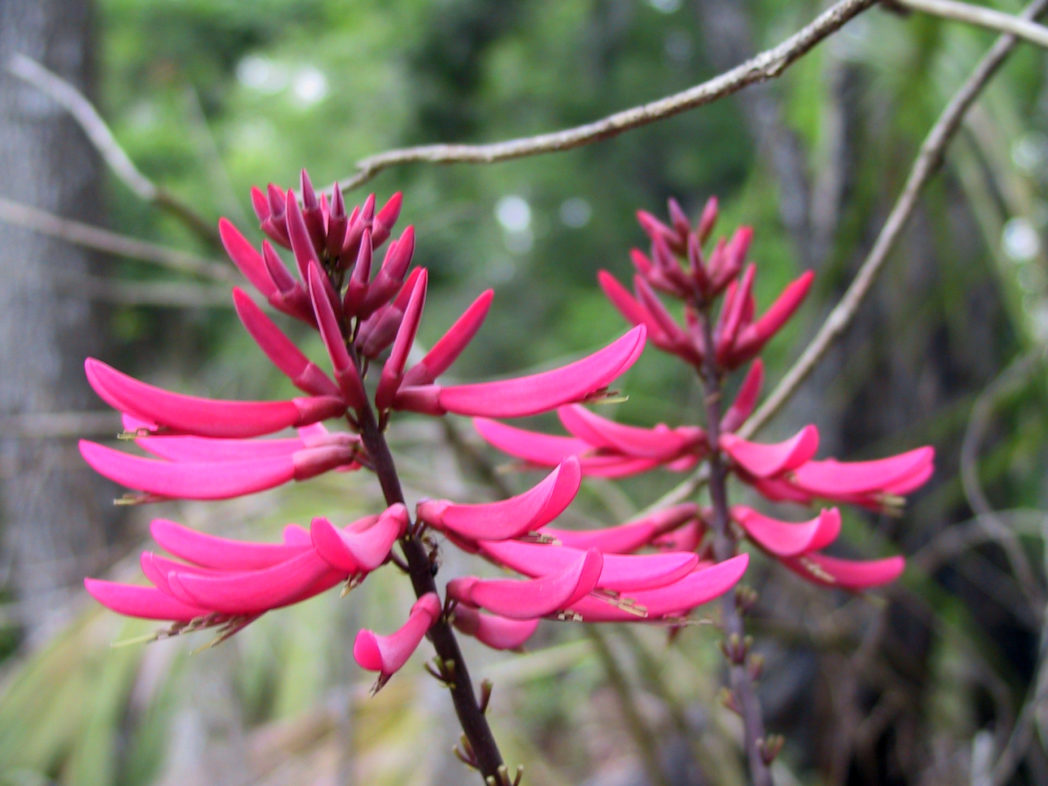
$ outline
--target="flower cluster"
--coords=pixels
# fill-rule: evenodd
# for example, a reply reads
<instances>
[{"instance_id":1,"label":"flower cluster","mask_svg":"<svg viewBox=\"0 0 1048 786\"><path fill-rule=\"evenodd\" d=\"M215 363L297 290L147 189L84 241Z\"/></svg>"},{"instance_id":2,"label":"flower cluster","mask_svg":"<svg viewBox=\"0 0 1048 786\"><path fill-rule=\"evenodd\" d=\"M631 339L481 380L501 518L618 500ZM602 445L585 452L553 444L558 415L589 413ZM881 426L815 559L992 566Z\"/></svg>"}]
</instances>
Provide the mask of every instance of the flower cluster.
<instances>
[{"instance_id":1,"label":"flower cluster","mask_svg":"<svg viewBox=\"0 0 1048 786\"><path fill-rule=\"evenodd\" d=\"M411 227L392 237L402 200L398 194L376 212L374 197L347 213L339 188L318 197L304 172L299 193L274 186L252 192L254 207L267 239L258 250L225 219L220 224L220 235L231 259L273 308L306 323L319 333L327 352L330 372L311 361L242 289L232 292L238 316L262 351L304 395L283 401L223 401L166 391L130 377L93 358L86 362L87 379L99 396L122 414L125 436L150 456L140 456L84 440L81 455L99 473L136 491L128 501L179 499L215 500L249 494L330 471L371 470L379 477L387 509L342 526L320 516L307 527L288 526L280 543L249 543L206 535L160 519L152 524L154 540L175 559L146 552L140 562L149 587L86 579L86 588L99 602L122 614L172 622L171 633L216 626L227 636L271 609L298 602L338 585L351 588L388 562L411 571L418 598L402 628L387 636L361 630L353 651L360 666L379 672L379 685L400 668L430 628L449 624L495 648L519 648L543 618L595 621L675 620L734 586L746 568L746 554L716 564L693 552L631 553L702 518L697 505L678 506L609 530L574 532L549 527L576 495L583 475L595 467L583 449L544 455L555 469L532 489L509 499L479 505L429 499L418 503L413 520L401 494L383 431L396 411L509 419L558 410L581 431L626 450L649 446L645 467L693 465L709 447L702 429L654 430L649 437L594 419L578 404L606 395L608 385L635 362L645 345L646 324L638 325L601 350L561 368L519 378L465 385L442 385L436 381L460 355L483 323L493 295L484 291L418 362L407 366L427 295L427 270L412 266L414 236ZM431 579L437 562L416 565L425 530L439 531L454 545L523 576L519 579L452 578L442 604ZM290 250L297 276L286 267L274 244ZM733 350L744 355L750 338ZM398 541L407 558L392 553ZM604 474L623 474L621 463ZM296 436L272 436L293 428Z\"/></svg>"},{"instance_id":2,"label":"flower cluster","mask_svg":"<svg viewBox=\"0 0 1048 786\"><path fill-rule=\"evenodd\" d=\"M791 282L770 307L758 318L753 293L756 265L744 263L753 231L742 227L728 240L719 240L707 256L703 250L717 219L717 202L711 198L694 228L674 199L669 201L670 225L641 210L638 220L651 241L650 254L633 250L634 277L632 294L605 270L598 275L601 286L615 307L634 325L645 327L651 343L691 364L705 381L718 384L725 374L752 360L732 405L704 428L693 426L642 428L616 423L573 403L556 411L570 437L537 433L482 417L474 419L475 428L486 441L531 467L553 466L574 455L585 475L619 477L662 468L678 471L689 469L716 450L734 476L768 499L808 506L822 500L881 510L897 510L906 495L925 483L932 474L934 451L927 446L881 460L857 462L814 459L820 439L815 425L806 426L792 438L774 445L748 441L735 433L753 412L763 380L763 365L756 355L796 311L811 286L811 271ZM841 517L837 508L822 509L810 522L783 522L743 505L727 510L737 538L743 536L807 580L857 590L890 582L904 570L901 556L869 561L846 560L822 553L840 533ZM689 523L674 532L662 532L635 543L636 548L653 545L673 550L697 550L704 556L713 551L705 535L711 528L713 511L699 509ZM656 292L683 302L684 326L675 320Z\"/></svg>"}]
</instances>

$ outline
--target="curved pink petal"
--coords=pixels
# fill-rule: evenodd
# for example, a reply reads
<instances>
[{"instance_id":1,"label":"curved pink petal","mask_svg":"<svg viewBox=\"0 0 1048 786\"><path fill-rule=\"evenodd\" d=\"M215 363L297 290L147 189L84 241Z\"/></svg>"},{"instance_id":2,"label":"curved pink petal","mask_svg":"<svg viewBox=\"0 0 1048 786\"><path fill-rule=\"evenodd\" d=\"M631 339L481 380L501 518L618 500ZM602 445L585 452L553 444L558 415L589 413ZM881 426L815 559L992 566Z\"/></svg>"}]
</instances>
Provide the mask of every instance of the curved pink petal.
<instances>
[{"instance_id":1,"label":"curved pink petal","mask_svg":"<svg viewBox=\"0 0 1048 786\"><path fill-rule=\"evenodd\" d=\"M660 461L653 459L644 459L616 456L584 456L580 458L580 464L583 476L592 477L619 478L647 472L660 466ZM673 465L663 465L671 469Z\"/></svg>"},{"instance_id":2,"label":"curved pink petal","mask_svg":"<svg viewBox=\"0 0 1048 786\"><path fill-rule=\"evenodd\" d=\"M451 366L473 338L485 319L494 295L493 290L489 289L479 295L474 301L422 359L404 374L402 385L409 386L428 385Z\"/></svg>"},{"instance_id":3,"label":"curved pink petal","mask_svg":"<svg viewBox=\"0 0 1048 786\"><path fill-rule=\"evenodd\" d=\"M733 403L725 413L721 421L721 431L726 432L733 432L741 426L753 411L763 382L763 363L759 357L751 365L741 385Z\"/></svg>"},{"instance_id":4,"label":"curved pink petal","mask_svg":"<svg viewBox=\"0 0 1048 786\"><path fill-rule=\"evenodd\" d=\"M577 459L569 458L532 489L510 498L492 503L472 504L457 504L444 500L425 500L417 506L418 518L430 525L471 540L501 540L517 537L540 528L554 519L571 503L578 491L581 481L581 474Z\"/></svg>"},{"instance_id":5,"label":"curved pink petal","mask_svg":"<svg viewBox=\"0 0 1048 786\"><path fill-rule=\"evenodd\" d=\"M497 421L485 418L474 418L473 423L476 430L485 441L511 455L541 466L553 466L572 456L587 452L592 447L583 440L570 437L554 436L510 426Z\"/></svg>"},{"instance_id":6,"label":"curved pink petal","mask_svg":"<svg viewBox=\"0 0 1048 786\"><path fill-rule=\"evenodd\" d=\"M605 294L627 321L636 326L646 326L648 337L658 346L668 349L671 343L669 338L646 308L607 271L602 270L598 272L598 281Z\"/></svg>"},{"instance_id":7,"label":"curved pink petal","mask_svg":"<svg viewBox=\"0 0 1048 786\"><path fill-rule=\"evenodd\" d=\"M213 437L251 437L275 432L287 427L301 426L344 414L345 405L340 398L321 396L271 402L250 402L204 399L171 392L146 384L126 375L95 359L89 358L85 361L85 369L89 383L99 396L116 409L180 432Z\"/></svg>"},{"instance_id":8,"label":"curved pink petal","mask_svg":"<svg viewBox=\"0 0 1048 786\"><path fill-rule=\"evenodd\" d=\"M636 327L608 346L589 356L563 367L521 378L441 388L437 386L402 388L397 397L396 406L401 409L432 414L452 413L490 417L520 417L542 413L562 405L586 400L598 394L635 362L644 349L644 327Z\"/></svg>"},{"instance_id":9,"label":"curved pink petal","mask_svg":"<svg viewBox=\"0 0 1048 786\"><path fill-rule=\"evenodd\" d=\"M630 457L660 459L664 460L675 457L683 451L696 448L703 441L705 436L701 429L671 429L661 423L652 429L623 425L597 415L578 404L557 408L558 416L564 426L572 435L588 442L595 447L608 449Z\"/></svg>"},{"instance_id":10,"label":"curved pink petal","mask_svg":"<svg viewBox=\"0 0 1048 786\"><path fill-rule=\"evenodd\" d=\"M438 618L441 612L440 601L434 593L427 593L413 605L406 623L394 633L387 635L380 635L366 629L359 630L354 643L353 657L361 667L368 670L380 672L383 678L387 678L401 668L407 661L429 629Z\"/></svg>"},{"instance_id":11,"label":"curved pink petal","mask_svg":"<svg viewBox=\"0 0 1048 786\"><path fill-rule=\"evenodd\" d=\"M792 438L772 445L747 441L733 434L723 434L720 439L720 446L741 468L754 477L765 478L795 469L811 459L818 447L818 432L814 425L807 425Z\"/></svg>"},{"instance_id":12,"label":"curved pink petal","mask_svg":"<svg viewBox=\"0 0 1048 786\"><path fill-rule=\"evenodd\" d=\"M279 295L279 289L270 276L262 256L246 239L232 223L227 218L221 218L218 224L221 241L228 255L242 273L267 299Z\"/></svg>"},{"instance_id":13,"label":"curved pink petal","mask_svg":"<svg viewBox=\"0 0 1048 786\"><path fill-rule=\"evenodd\" d=\"M836 508L820 511L819 515L810 521L799 523L787 523L764 515L748 507L736 506L731 509L731 516L757 544L772 554L782 557L791 557L824 547L835 540L840 531L841 523L840 513Z\"/></svg>"},{"instance_id":14,"label":"curved pink petal","mask_svg":"<svg viewBox=\"0 0 1048 786\"><path fill-rule=\"evenodd\" d=\"M776 300L758 320L742 329L730 350L725 354L724 361L733 367L751 358L758 353L765 343L777 333L801 305L809 290L814 277L814 271L807 271L787 286Z\"/></svg>"},{"instance_id":15,"label":"curved pink petal","mask_svg":"<svg viewBox=\"0 0 1048 786\"><path fill-rule=\"evenodd\" d=\"M402 192L397 191L392 195L374 217L373 228L376 246L382 244L388 237L399 216L401 210L403 197Z\"/></svg>"},{"instance_id":16,"label":"curved pink petal","mask_svg":"<svg viewBox=\"0 0 1048 786\"><path fill-rule=\"evenodd\" d=\"M185 622L208 616L211 612L207 609L182 602L153 587L136 586L85 577L84 583L86 591L98 602L111 610L124 615L146 619Z\"/></svg>"},{"instance_id":17,"label":"curved pink petal","mask_svg":"<svg viewBox=\"0 0 1048 786\"><path fill-rule=\"evenodd\" d=\"M219 571L174 561L147 551L140 554L140 566L145 577L162 592L176 598L180 597L179 591L172 589L168 580L169 574L177 572L208 576L227 575L227 571Z\"/></svg>"},{"instance_id":18,"label":"curved pink petal","mask_svg":"<svg viewBox=\"0 0 1048 786\"><path fill-rule=\"evenodd\" d=\"M744 573L748 564L748 554L740 554L721 563L694 571L675 583L662 587L630 593L629 597L613 601L593 596L582 598L571 605L570 610L574 618L584 622L632 622L657 619L687 612L697 606L719 597L736 585Z\"/></svg>"},{"instance_id":19,"label":"curved pink petal","mask_svg":"<svg viewBox=\"0 0 1048 786\"><path fill-rule=\"evenodd\" d=\"M204 463L170 462L137 457L90 442L82 440L79 444L81 455L93 469L116 483L164 497L206 500L224 499L265 490L294 479L294 465L290 455L251 460Z\"/></svg>"},{"instance_id":20,"label":"curved pink petal","mask_svg":"<svg viewBox=\"0 0 1048 786\"><path fill-rule=\"evenodd\" d=\"M349 354L339 321L325 287L326 275L315 265L308 269L308 287L319 331L332 363L336 381L350 407L358 410L367 404L367 397L356 365Z\"/></svg>"},{"instance_id":21,"label":"curved pink petal","mask_svg":"<svg viewBox=\"0 0 1048 786\"><path fill-rule=\"evenodd\" d=\"M785 565L810 581L827 586L835 586L851 590L860 590L889 583L897 578L905 569L905 561L900 555L883 559L866 561L855 561L832 557L814 552L784 561Z\"/></svg>"},{"instance_id":22,"label":"curved pink petal","mask_svg":"<svg viewBox=\"0 0 1048 786\"><path fill-rule=\"evenodd\" d=\"M728 287L716 327L715 338L715 344L718 361L722 361L726 353L730 351L734 343L745 316L746 306L752 301L752 290L757 266L751 263L746 269L741 280L733 281Z\"/></svg>"},{"instance_id":23,"label":"curved pink petal","mask_svg":"<svg viewBox=\"0 0 1048 786\"><path fill-rule=\"evenodd\" d=\"M592 591L596 587L603 565L603 556L594 549L583 553L563 570L534 579L522 580L502 579L484 580L473 577L460 577L449 582L447 586L448 596L465 604L480 607L511 619L532 619L548 615L569 606Z\"/></svg>"},{"instance_id":24,"label":"curved pink petal","mask_svg":"<svg viewBox=\"0 0 1048 786\"><path fill-rule=\"evenodd\" d=\"M700 559L693 553L665 553L640 555L604 554L602 570L596 584L597 588L625 592L661 586L675 582L695 569ZM587 552L565 546L514 541L485 542L481 547L481 552L496 563L530 577L538 577L563 572L576 563Z\"/></svg>"},{"instance_id":25,"label":"curved pink petal","mask_svg":"<svg viewBox=\"0 0 1048 786\"><path fill-rule=\"evenodd\" d=\"M689 520L678 528L661 535L652 544L661 549L672 551L697 552L706 535L707 529L707 524L702 518L696 517Z\"/></svg>"},{"instance_id":26,"label":"curved pink petal","mask_svg":"<svg viewBox=\"0 0 1048 786\"><path fill-rule=\"evenodd\" d=\"M898 455L873 461L841 462L835 460L811 461L795 469L790 481L804 491L816 496L832 497L837 495L860 494L903 487L911 477L919 477L923 483L932 468L935 450L930 447L922 447Z\"/></svg>"},{"instance_id":27,"label":"curved pink petal","mask_svg":"<svg viewBox=\"0 0 1048 786\"><path fill-rule=\"evenodd\" d=\"M452 620L455 627L463 633L474 637L486 645L497 650L518 650L532 636L540 620L516 620L482 612L464 605L459 605L454 612Z\"/></svg>"},{"instance_id":28,"label":"curved pink petal","mask_svg":"<svg viewBox=\"0 0 1048 786\"><path fill-rule=\"evenodd\" d=\"M414 250L414 229L409 225L397 240L391 242L384 257L380 268L374 279L369 285L363 301L358 308L359 317L365 318L387 302L400 289L411 262ZM372 236L376 247L379 243L377 231Z\"/></svg>"},{"instance_id":29,"label":"curved pink petal","mask_svg":"<svg viewBox=\"0 0 1048 786\"><path fill-rule=\"evenodd\" d=\"M265 543L236 540L203 533L166 519L154 519L150 525L150 531L155 541L167 552L186 561L203 567L224 570L255 570L273 566L303 552L308 547L283 543Z\"/></svg>"},{"instance_id":30,"label":"curved pink petal","mask_svg":"<svg viewBox=\"0 0 1048 786\"><path fill-rule=\"evenodd\" d=\"M168 573L168 581L173 591L177 591L186 601L222 613L241 615L255 614L302 600L336 585L345 578L345 574L334 570L310 549L298 555L268 568L224 575L206 576L186 571Z\"/></svg>"},{"instance_id":31,"label":"curved pink petal","mask_svg":"<svg viewBox=\"0 0 1048 786\"><path fill-rule=\"evenodd\" d=\"M337 385L318 367L309 360L301 351L254 302L243 290L235 286L233 293L235 309L244 327L267 356L295 385L305 392L314 395L340 397L341 393Z\"/></svg>"},{"instance_id":32,"label":"curved pink petal","mask_svg":"<svg viewBox=\"0 0 1048 786\"><path fill-rule=\"evenodd\" d=\"M352 574L371 571L380 566L387 558L393 545L405 532L408 522L407 510L399 504L389 508L367 529L354 530L352 525L344 529L336 528L328 519L321 517L313 518L310 529L312 543L318 554L334 568Z\"/></svg>"},{"instance_id":33,"label":"curved pink petal","mask_svg":"<svg viewBox=\"0 0 1048 786\"><path fill-rule=\"evenodd\" d=\"M226 439L180 435L166 436L142 436L135 439L136 445L155 456L175 462L195 462L218 463L226 461L239 461L256 460L283 456L288 457L305 446L300 438L261 439Z\"/></svg>"},{"instance_id":34,"label":"curved pink petal","mask_svg":"<svg viewBox=\"0 0 1048 786\"><path fill-rule=\"evenodd\" d=\"M286 221L288 236L301 278L305 282L308 278L308 271L311 264L315 264L319 266L320 262L312 239L304 217L292 188L286 192Z\"/></svg>"},{"instance_id":35,"label":"curved pink petal","mask_svg":"<svg viewBox=\"0 0 1048 786\"><path fill-rule=\"evenodd\" d=\"M658 326L660 333L665 337L664 341L680 354L690 356L694 355L695 360L701 363L701 356L694 352L686 332L677 322L669 312L644 278L637 274L634 278L634 286L640 304L651 317Z\"/></svg>"},{"instance_id":36,"label":"curved pink petal","mask_svg":"<svg viewBox=\"0 0 1048 786\"><path fill-rule=\"evenodd\" d=\"M381 412L392 407L396 392L401 383L408 354L415 339L425 302L428 277L427 271L423 268L415 281L388 358L383 366L375 395L375 405Z\"/></svg>"},{"instance_id":37,"label":"curved pink petal","mask_svg":"<svg viewBox=\"0 0 1048 786\"><path fill-rule=\"evenodd\" d=\"M655 538L684 524L698 514L698 506L693 503L684 503L663 509L651 515L613 527L582 531L566 530L544 527L540 534L554 538L565 546L580 549L596 548L604 554L621 553L628 553L648 544Z\"/></svg>"},{"instance_id":38,"label":"curved pink petal","mask_svg":"<svg viewBox=\"0 0 1048 786\"><path fill-rule=\"evenodd\" d=\"M136 457L83 439L79 444L81 455L93 469L116 483L163 497L205 500L225 499L268 489L292 480L303 480L325 471L351 462L353 453L345 448L317 448L301 450L294 454L246 460L211 462L172 462Z\"/></svg>"}]
</instances>

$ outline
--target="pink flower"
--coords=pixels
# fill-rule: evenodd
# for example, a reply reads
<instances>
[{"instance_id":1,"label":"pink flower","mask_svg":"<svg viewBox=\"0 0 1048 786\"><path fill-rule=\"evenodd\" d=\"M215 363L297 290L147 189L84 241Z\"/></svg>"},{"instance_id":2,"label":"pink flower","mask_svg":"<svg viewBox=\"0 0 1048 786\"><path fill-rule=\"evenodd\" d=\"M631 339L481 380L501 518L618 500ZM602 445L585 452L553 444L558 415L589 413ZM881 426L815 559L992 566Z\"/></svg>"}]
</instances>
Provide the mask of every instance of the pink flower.
<instances>
[{"instance_id":1,"label":"pink flower","mask_svg":"<svg viewBox=\"0 0 1048 786\"><path fill-rule=\"evenodd\" d=\"M346 470L369 465L356 434L342 433L311 439L250 440L289 428L312 428L329 419L343 420L355 431L359 413L371 406L363 374L375 367L379 376L372 395L383 426L392 410L511 417L535 414L604 395L608 385L635 362L644 347L644 329L635 328L608 346L565 367L520 378L475 384L441 385L435 381L455 361L479 329L491 304L492 291L483 292L419 362L407 368L408 354L422 318L428 281L426 270L410 269L415 239L410 227L389 245L382 264L372 277L371 253L388 238L401 206L399 194L375 215L374 197L347 216L337 188L330 200L317 194L303 171L301 206L293 191L270 186L266 195L256 189L252 197L264 230L273 240L292 250L298 275L295 279L268 243L259 254L229 222L220 222L221 237L232 259L275 308L304 320L319 332L330 359L330 373L311 360L240 288L232 292L238 316L263 353L306 395L285 401L251 402L208 399L167 391L139 381L91 358L84 363L88 380L99 396L133 422L138 444L159 459L142 458L90 442L81 442L81 453L92 467L116 482L144 492L137 501L171 498L220 499L256 492L335 469ZM336 291L333 282L348 274L344 294Z\"/></svg>"},{"instance_id":2,"label":"pink flower","mask_svg":"<svg viewBox=\"0 0 1048 786\"><path fill-rule=\"evenodd\" d=\"M417 516L419 521L444 531L461 543L518 538L543 527L562 513L572 501L579 490L581 476L577 459L569 458L532 489L519 495L497 502L478 504L456 504L448 500L425 500L417 505Z\"/></svg>"},{"instance_id":3,"label":"pink flower","mask_svg":"<svg viewBox=\"0 0 1048 786\"><path fill-rule=\"evenodd\" d=\"M570 456L578 456L583 475L617 477L639 473L664 465L676 471L683 471L695 465L709 451L705 432L699 427L670 428L662 424L650 429L624 425L598 416L582 407L576 405L557 408L558 417L572 437L557 437L524 430L484 418L474 419L474 426L486 441L532 466L552 466Z\"/></svg>"},{"instance_id":4,"label":"pink flower","mask_svg":"<svg viewBox=\"0 0 1048 786\"><path fill-rule=\"evenodd\" d=\"M89 593L108 608L129 616L173 621L171 633L217 626L228 636L267 611L304 600L343 582L357 583L385 561L394 542L406 530L407 516L404 506L393 506L378 516L368 516L339 529L325 519L315 519L309 531L293 526L286 527L282 543L259 543L240 541L203 534L164 519L155 520L150 527L156 543L183 562L179 562L148 552L142 554L141 566L152 587L136 586L88 578L84 582Z\"/></svg>"},{"instance_id":5,"label":"pink flower","mask_svg":"<svg viewBox=\"0 0 1048 786\"><path fill-rule=\"evenodd\" d=\"M420 643L425 634L441 614L441 604L435 593L426 593L411 608L407 622L391 635L380 635L366 629L360 630L354 642L353 657L362 668L379 672L379 676L371 692L376 692L388 681L391 676L403 666Z\"/></svg>"},{"instance_id":6,"label":"pink flower","mask_svg":"<svg viewBox=\"0 0 1048 786\"><path fill-rule=\"evenodd\" d=\"M772 445L749 442L729 433L721 437L721 446L733 461L734 468L739 477L771 500L810 504L817 498L880 510L898 508L904 501L903 497L923 485L933 473L934 449L927 446L882 459L856 462L842 462L834 459L812 460L818 445L818 435L814 426L808 426L788 441Z\"/></svg>"}]
</instances>

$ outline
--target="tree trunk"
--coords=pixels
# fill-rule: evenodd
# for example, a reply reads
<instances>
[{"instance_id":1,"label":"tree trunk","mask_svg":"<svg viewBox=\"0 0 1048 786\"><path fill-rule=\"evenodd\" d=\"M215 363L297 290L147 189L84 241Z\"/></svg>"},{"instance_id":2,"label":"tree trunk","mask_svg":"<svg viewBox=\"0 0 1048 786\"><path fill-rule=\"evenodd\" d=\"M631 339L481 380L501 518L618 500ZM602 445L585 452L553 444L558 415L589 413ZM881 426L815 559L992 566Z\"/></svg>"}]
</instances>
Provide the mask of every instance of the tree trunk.
<instances>
[{"instance_id":1,"label":"tree trunk","mask_svg":"<svg viewBox=\"0 0 1048 786\"><path fill-rule=\"evenodd\" d=\"M99 311L82 296L82 281L94 263L84 250L16 226L4 225L0 254L0 370L0 510L3 538L3 559L0 583L8 596L17 599L17 619L27 637L39 638L61 620L85 573L103 563L103 552L116 518L110 503L114 489L94 476L78 457L72 434L57 439L46 426L46 414L76 412L99 406L83 379L82 362L86 353L100 351L103 333ZM56 214L89 221L98 219L99 159L78 127L54 101L7 73L6 65L16 52L28 56L83 89L91 74L91 5L89 0L0 0L0 195Z\"/></svg>"}]
</instances>

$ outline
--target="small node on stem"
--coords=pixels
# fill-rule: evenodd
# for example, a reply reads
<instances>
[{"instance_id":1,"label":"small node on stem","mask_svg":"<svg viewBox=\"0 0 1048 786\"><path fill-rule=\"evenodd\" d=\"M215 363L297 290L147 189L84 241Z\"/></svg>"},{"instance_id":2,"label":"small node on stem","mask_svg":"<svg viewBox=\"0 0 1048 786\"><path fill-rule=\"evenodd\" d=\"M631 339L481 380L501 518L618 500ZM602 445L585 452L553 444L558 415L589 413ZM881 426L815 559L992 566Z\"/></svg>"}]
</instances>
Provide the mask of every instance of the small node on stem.
<instances>
[{"instance_id":1,"label":"small node on stem","mask_svg":"<svg viewBox=\"0 0 1048 786\"><path fill-rule=\"evenodd\" d=\"M452 749L454 755L467 766L473 769L479 769L478 763L474 756L466 754L457 744ZM468 742L465 737L465 734L461 738L461 742L466 746L468 746Z\"/></svg>"},{"instance_id":2,"label":"small node on stem","mask_svg":"<svg viewBox=\"0 0 1048 786\"><path fill-rule=\"evenodd\" d=\"M755 682L760 680L763 674L764 662L763 656L759 654L754 654L749 657L747 665L750 679Z\"/></svg>"},{"instance_id":3,"label":"small node on stem","mask_svg":"<svg viewBox=\"0 0 1048 786\"><path fill-rule=\"evenodd\" d=\"M523 776L524 772L524 765L517 765L516 772L511 786L518 786L522 781Z\"/></svg>"},{"instance_id":4,"label":"small node on stem","mask_svg":"<svg viewBox=\"0 0 1048 786\"><path fill-rule=\"evenodd\" d=\"M740 665L745 663L750 649L754 640L749 636L742 637L737 633L732 633L720 643L722 652L728 661L734 665Z\"/></svg>"},{"instance_id":5,"label":"small node on stem","mask_svg":"<svg viewBox=\"0 0 1048 786\"><path fill-rule=\"evenodd\" d=\"M508 767L504 764L502 764L497 767L496 775L499 786L511 786L511 782L509 776L509 772Z\"/></svg>"},{"instance_id":6,"label":"small node on stem","mask_svg":"<svg viewBox=\"0 0 1048 786\"><path fill-rule=\"evenodd\" d=\"M720 702L724 707L740 716L743 715L733 692L730 688L723 686L718 693L718 698Z\"/></svg>"},{"instance_id":7,"label":"small node on stem","mask_svg":"<svg viewBox=\"0 0 1048 786\"><path fill-rule=\"evenodd\" d=\"M761 758L764 764L770 766L782 749L785 741L783 735L773 734L763 738L761 738L756 741Z\"/></svg>"},{"instance_id":8,"label":"small node on stem","mask_svg":"<svg viewBox=\"0 0 1048 786\"><path fill-rule=\"evenodd\" d=\"M758 592L753 588L748 586L740 585L736 587L735 596L736 607L741 616L745 616L753 609L757 602L758 598Z\"/></svg>"},{"instance_id":9,"label":"small node on stem","mask_svg":"<svg viewBox=\"0 0 1048 786\"><path fill-rule=\"evenodd\" d=\"M486 713L493 690L493 685L492 681L488 679L484 679L481 683L481 695L478 704L478 708L482 715Z\"/></svg>"}]
</instances>

